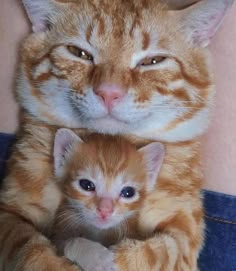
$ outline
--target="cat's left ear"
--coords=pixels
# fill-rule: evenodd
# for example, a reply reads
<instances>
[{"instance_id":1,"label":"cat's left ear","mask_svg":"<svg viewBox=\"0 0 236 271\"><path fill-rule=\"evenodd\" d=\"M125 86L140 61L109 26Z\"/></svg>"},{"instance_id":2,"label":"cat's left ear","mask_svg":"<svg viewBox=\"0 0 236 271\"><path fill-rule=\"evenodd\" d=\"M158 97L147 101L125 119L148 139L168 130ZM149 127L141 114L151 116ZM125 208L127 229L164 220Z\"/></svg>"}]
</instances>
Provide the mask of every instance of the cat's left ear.
<instances>
[{"instance_id":1,"label":"cat's left ear","mask_svg":"<svg viewBox=\"0 0 236 271\"><path fill-rule=\"evenodd\" d=\"M165 153L164 146L163 144L156 142L155 143L151 143L140 149L139 150L142 154L143 155L144 163L146 166L148 177L148 190L151 191L154 187L157 181L158 175L162 165L164 158Z\"/></svg>"},{"instance_id":2,"label":"cat's left ear","mask_svg":"<svg viewBox=\"0 0 236 271\"><path fill-rule=\"evenodd\" d=\"M71 130L64 128L60 128L56 133L54 141L53 158L54 156L54 170L55 176L60 177L63 173L63 168L64 164L68 158L68 157L73 149L74 144L77 143L83 143L82 139Z\"/></svg>"},{"instance_id":3,"label":"cat's left ear","mask_svg":"<svg viewBox=\"0 0 236 271\"><path fill-rule=\"evenodd\" d=\"M178 16L178 23L181 27L181 31L183 31L189 41L193 44L200 47L205 47L209 45L211 39L214 35L222 22L227 12L232 5L235 0L201 0L187 8L179 11L170 11L174 14Z\"/></svg>"}]
</instances>

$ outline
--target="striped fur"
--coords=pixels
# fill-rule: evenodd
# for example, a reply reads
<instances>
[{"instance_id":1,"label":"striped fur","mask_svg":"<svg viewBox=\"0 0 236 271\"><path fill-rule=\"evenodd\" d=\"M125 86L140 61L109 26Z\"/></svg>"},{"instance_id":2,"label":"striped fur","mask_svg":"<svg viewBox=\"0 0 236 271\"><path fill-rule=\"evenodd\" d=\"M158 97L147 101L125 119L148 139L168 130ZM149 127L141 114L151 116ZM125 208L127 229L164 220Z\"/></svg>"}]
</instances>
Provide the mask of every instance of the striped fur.
<instances>
[{"instance_id":1,"label":"striped fur","mask_svg":"<svg viewBox=\"0 0 236 271\"><path fill-rule=\"evenodd\" d=\"M142 206L147 195L154 189L159 171L163 161L164 155L164 151L163 146L159 143L152 143L138 150L128 141L121 137L95 134L84 137L84 142L79 141L74 137L67 143L69 147L66 151L65 145L62 144L65 154L63 155L62 170L57 178L65 197L57 213L55 222L53 226L51 235L61 254L80 264L80 258L83 262L82 267L87 271L85 260L91 266L92 270L101 270L104 263L102 258L97 262L90 261L93 256L87 251L84 256L79 253L83 248L78 241L79 247L75 248L75 243L73 242L73 249L72 253L68 253L71 249L67 242L71 243L71 239L83 237L93 241L98 242L107 247L117 244L122 240L127 238L138 239L142 239L154 234L151 232L140 232L138 225L138 213ZM86 179L92 181L95 186L95 190L91 192L83 190L80 186L80 179ZM102 217L99 207L104 199L112 208L110 213ZM121 195L121 191L126 187L132 187L136 190L134 196L130 198L125 198ZM107 266L104 270L110 270L111 266L106 262ZM64 130L64 135L69 132Z\"/></svg>"},{"instance_id":2,"label":"striped fur","mask_svg":"<svg viewBox=\"0 0 236 271\"><path fill-rule=\"evenodd\" d=\"M73 148L70 152L69 163L65 166L64 173L60 178L61 185L67 199L62 205L57 217L56 225L53 229L55 238L62 251L61 243L65 244L68 258L86 261L80 258L81 248L71 241L74 251L70 252L70 248L66 244L66 240L78 237L83 237L101 243L106 246L113 245L114 255L119 270L197 270L196 261L203 238L202 234L203 226L201 201L199 192L202 180L198 154L199 143L190 142L185 144L166 144L167 151L163 167L156 186L153 193L145 191L146 178L140 154L132 148L128 142L107 136L94 136L88 138L84 147L79 144L73 144ZM115 196L117 217L121 211L126 225L115 224L109 229L100 229L94 220L97 201L96 196L85 195L78 191L75 181L77 174L81 176L81 172L86 176L91 176L95 181L102 174L102 180L97 181L105 184L109 193L120 174L129 176L130 180L134 179L135 183L139 183L140 197L135 203L123 205ZM94 270L101 268L103 264L102 258L99 262L94 262ZM91 266L91 256L88 249L88 262ZM135 212L131 217L126 216L131 211ZM190 163L195 168L193 172L189 167ZM172 181L169 176L175 175L176 179ZM110 270L109 264L105 270ZM179 169L175 168L178 163ZM162 258L163 262L158 260Z\"/></svg>"},{"instance_id":3,"label":"striped fur","mask_svg":"<svg viewBox=\"0 0 236 271\"><path fill-rule=\"evenodd\" d=\"M74 128L80 127L94 130L105 133L133 134L146 138L165 141L188 140L204 132L209 120L209 112L214 94L210 61L207 53L207 49L195 46L189 40L192 34L184 25L183 18L186 14L179 11L169 11L154 1L126 1L116 0L111 3L107 0L93 0L67 4L59 4L55 7L54 18L50 18L52 25L49 30L33 34L25 41L22 52L22 62L19 73L19 81L17 95L22 106L35 117L48 123ZM103 83L112 84L123 89L126 94L120 103L115 105L109 115L101 100L95 93ZM93 56L94 64L74 56L68 49L67 45L73 45L87 51ZM146 60L159 55L167 57L165 61L153 66L143 66L139 64ZM123 16L113 16L120 13ZM56 16L56 10L60 15Z\"/></svg>"},{"instance_id":4,"label":"striped fur","mask_svg":"<svg viewBox=\"0 0 236 271\"><path fill-rule=\"evenodd\" d=\"M18 76L17 95L22 110L21 129L18 140L9 163L9 172L1 191L0 222L0 271L15 271L78 270L65 260L57 256L54 248L45 236L54 218L62 197L60 189L53 179L52 160L52 142L57 128L62 127L87 129L110 134L125 134L135 143L143 145L150 140L159 140L164 142L167 153L156 188L147 198L140 215L139 222L144 231L155 233L155 236L144 241L131 242L127 240L120 243L115 253L116 263L120 270L154 270L161 271L196 270L197 257L203 241L202 207L199 193L202 180L202 175L200 165L198 136L204 132L209 122L209 115L214 95L211 67L206 46L222 20L233 0L204 0L183 10L168 10L166 5L159 5L156 0L114 0L69 0L23 0L33 23L35 33L29 36L23 44ZM115 85L123 90L123 98L109 112L96 92L103 83ZM72 55L71 46L79 47L92 56L93 62ZM154 65L141 65L152 61L153 56L158 63Z\"/></svg>"}]
</instances>

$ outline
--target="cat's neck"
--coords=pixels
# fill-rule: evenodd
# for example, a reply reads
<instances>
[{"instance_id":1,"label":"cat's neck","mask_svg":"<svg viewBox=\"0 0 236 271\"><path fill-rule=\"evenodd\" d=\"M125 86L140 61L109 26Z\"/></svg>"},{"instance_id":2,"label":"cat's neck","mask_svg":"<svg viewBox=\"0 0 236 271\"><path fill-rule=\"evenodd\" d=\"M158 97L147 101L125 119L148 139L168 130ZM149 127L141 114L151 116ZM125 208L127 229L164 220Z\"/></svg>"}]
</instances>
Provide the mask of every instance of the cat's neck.
<instances>
[{"instance_id":1,"label":"cat's neck","mask_svg":"<svg viewBox=\"0 0 236 271\"><path fill-rule=\"evenodd\" d=\"M20 139L22 138L25 142L25 137L27 134L27 139L31 140L31 139L35 142L43 140L47 147L48 148L43 150L51 152L53 144L52 144L57 130L62 127L55 125L50 125L33 117L29 113L24 112L21 116L21 122L20 129L18 133L18 138ZM168 142L160 140L160 142L164 144L166 149L166 157L165 161L169 159L168 157L174 154L179 158L176 161L177 164L182 160L186 162L186 157L193 152L198 155L200 148L200 136L191 140L176 142ZM121 135L130 141L137 146L140 147L155 141L155 140L150 139L152 136L145 138L133 135ZM72 129L73 131L81 136L81 138L85 137L89 134L93 133L95 131L89 131L86 129Z\"/></svg>"}]
</instances>

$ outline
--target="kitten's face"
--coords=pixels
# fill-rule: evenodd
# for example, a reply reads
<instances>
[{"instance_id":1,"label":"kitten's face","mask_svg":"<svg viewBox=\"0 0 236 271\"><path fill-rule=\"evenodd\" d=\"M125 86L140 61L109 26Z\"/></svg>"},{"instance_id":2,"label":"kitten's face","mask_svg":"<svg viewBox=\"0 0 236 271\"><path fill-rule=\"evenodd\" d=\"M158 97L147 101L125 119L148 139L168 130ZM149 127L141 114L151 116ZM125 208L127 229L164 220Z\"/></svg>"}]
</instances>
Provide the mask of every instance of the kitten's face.
<instances>
[{"instance_id":1,"label":"kitten's face","mask_svg":"<svg viewBox=\"0 0 236 271\"><path fill-rule=\"evenodd\" d=\"M38 118L52 124L70 127L82 127L106 133L127 133L145 137L170 141L189 139L201 133L207 125L209 109L213 95L212 82L207 55L205 50L196 45L202 38L198 32L191 33L191 22L188 30L186 25L189 18L183 19L184 14L174 11L165 10L154 1L126 1L118 0L114 1L106 0L82 1L58 1L48 0L43 2L39 10L42 14L40 20L46 16L48 11L52 21L50 29L33 34L25 41L19 82L18 93L21 103L26 109ZM30 6L34 6L33 1L23 0Z\"/></svg>"},{"instance_id":2,"label":"kitten's face","mask_svg":"<svg viewBox=\"0 0 236 271\"><path fill-rule=\"evenodd\" d=\"M109 139L97 141L96 139L79 145L73 144L73 153L65 164L62 188L65 194L70 209L74 212L73 221L87 224L102 229L114 227L124 221L137 212L141 205L147 192L147 176L141 154L133 147L127 143L123 143L113 139L109 141Z\"/></svg>"},{"instance_id":3,"label":"kitten's face","mask_svg":"<svg viewBox=\"0 0 236 271\"><path fill-rule=\"evenodd\" d=\"M72 219L72 224L77 222L84 223L100 228L108 228L113 227L122 222L138 211L147 193L154 189L159 171L161 167L164 157L164 149L162 144L158 143L152 143L138 150L129 142L123 138L106 135L95 134L86 137L85 141L72 131L68 129L58 129L55 137L53 154L54 158L54 171L57 178L67 199L67 204L74 215L70 216L67 208L66 219Z\"/></svg>"}]
</instances>

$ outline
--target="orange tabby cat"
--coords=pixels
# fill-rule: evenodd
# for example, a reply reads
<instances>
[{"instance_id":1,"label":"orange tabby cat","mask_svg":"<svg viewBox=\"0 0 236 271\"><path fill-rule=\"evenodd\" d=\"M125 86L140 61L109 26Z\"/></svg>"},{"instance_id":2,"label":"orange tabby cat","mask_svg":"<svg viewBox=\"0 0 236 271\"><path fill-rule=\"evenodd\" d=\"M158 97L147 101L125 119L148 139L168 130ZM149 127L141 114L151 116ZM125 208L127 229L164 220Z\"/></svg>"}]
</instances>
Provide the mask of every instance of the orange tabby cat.
<instances>
[{"instance_id":1,"label":"orange tabby cat","mask_svg":"<svg viewBox=\"0 0 236 271\"><path fill-rule=\"evenodd\" d=\"M28 14L33 24L34 33L25 40L21 53L21 60L18 79L17 96L22 109L21 130L9 164L9 173L4 181L1 193L0 236L0 270L14 271L79 270L63 258L57 256L54 248L45 235L50 227L62 198L60 187L54 180L52 165L52 147L56 130L61 127L85 128L99 132L115 134L125 134L138 144L143 144L151 140L160 140L165 144L166 154L156 187L147 197L140 212L139 224L143 231L153 232L154 236L144 241L123 240L116 248L114 255L115 266L120 270L138 271L153 270L196 270L199 251L203 243L203 224L200 192L202 177L199 155L199 137L207 128L214 92L211 68L206 47L216 31L233 0L203 0L186 8L177 10L169 9L167 5L158 4L158 0L83 0L23 0Z\"/></svg>"},{"instance_id":2,"label":"orange tabby cat","mask_svg":"<svg viewBox=\"0 0 236 271\"><path fill-rule=\"evenodd\" d=\"M55 174L65 196L65 200L61 206L56 218L56 222L53 228L53 237L62 254L74 262L77 262L85 271L108 270L115 270L113 262L113 255L109 250L97 243L98 242L106 246L114 245L126 238L137 239L143 239L152 236L152 232L140 232L138 228L138 212L142 205L147 194L154 189L157 178L164 156L164 151L163 146L159 143L152 143L138 150L130 142L119 137L98 135L91 135L83 140L70 130L66 129L59 129L56 134L54 146L54 162Z\"/></svg>"}]
</instances>

